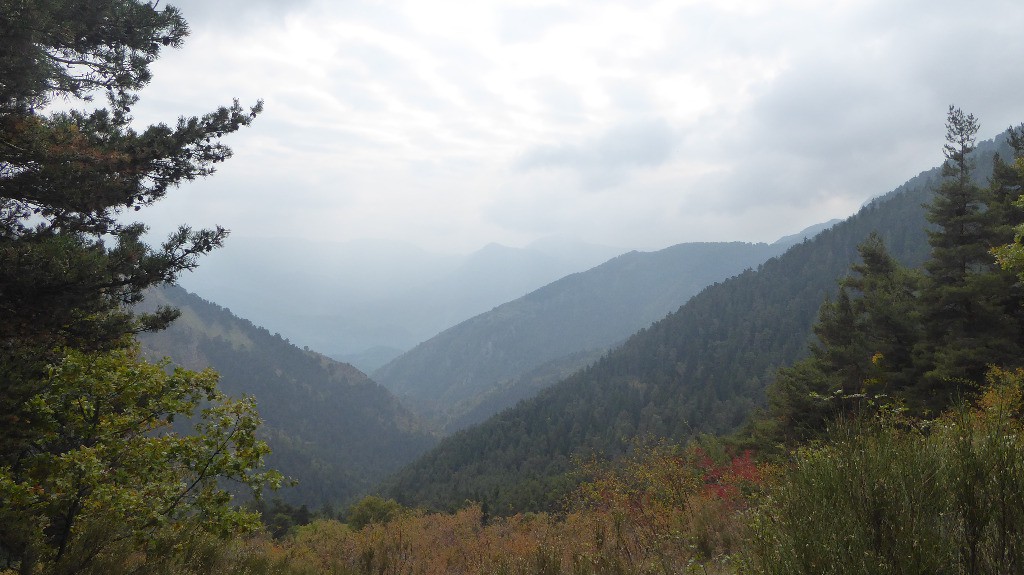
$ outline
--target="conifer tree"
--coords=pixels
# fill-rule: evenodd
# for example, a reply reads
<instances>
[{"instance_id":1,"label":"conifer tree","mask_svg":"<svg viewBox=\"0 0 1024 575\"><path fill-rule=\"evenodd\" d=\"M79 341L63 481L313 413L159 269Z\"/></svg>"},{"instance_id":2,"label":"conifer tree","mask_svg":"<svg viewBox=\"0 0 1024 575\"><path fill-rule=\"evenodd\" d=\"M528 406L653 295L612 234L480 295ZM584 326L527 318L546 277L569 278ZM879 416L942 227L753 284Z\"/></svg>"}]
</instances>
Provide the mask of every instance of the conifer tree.
<instances>
[{"instance_id":1,"label":"conifer tree","mask_svg":"<svg viewBox=\"0 0 1024 575\"><path fill-rule=\"evenodd\" d=\"M1007 162L997 154L994 159L987 200L988 214L992 223L989 228L990 236L986 242L1003 271L994 271L994 276L999 279L992 288L999 290L1003 297L1001 302L1005 315L1013 320L1007 331L1013 330L1012 337L1018 346L1024 349L1024 285L1013 271L1001 265L1000 257L1002 248L1015 243L1019 228L1024 221L1024 205L1021 200L1024 189L1024 125L1008 129L1008 142L1013 150L1013 156Z\"/></svg>"},{"instance_id":2,"label":"conifer tree","mask_svg":"<svg viewBox=\"0 0 1024 575\"><path fill-rule=\"evenodd\" d=\"M979 122L973 116L951 107L948 114L943 180L928 208L927 219L934 227L928 231L932 257L924 263L925 275L902 267L887 252L879 237L873 234L859 249L863 262L852 267L854 274L840 282L839 298L822 306L814 332L818 339L808 358L780 371L769 391L771 433L786 441L805 439L820 432L835 416L853 411L862 397L884 394L904 403L915 412L936 414L983 381L989 366L1019 367L1024 349L1024 299L1019 279L998 267L992 251L998 252L1012 269L1018 244L1005 245L1014 229L1019 234L1024 222L1024 205L1012 198L1019 197L1024 176L1024 128L1010 131L1010 141L1015 149L1015 163L1009 164L996 157L988 188L976 184L972 154Z\"/></svg>"},{"instance_id":3,"label":"conifer tree","mask_svg":"<svg viewBox=\"0 0 1024 575\"><path fill-rule=\"evenodd\" d=\"M1006 163L997 158L996 167L993 177L993 188L998 190L998 197L1018 210L1018 217L1010 222L1009 229L996 237L993 253L1004 270L1017 274L1017 278L1024 282L1024 235L1024 214L1024 195L1024 124L1016 128L1011 128L1009 141L1015 152L1014 163Z\"/></svg>"},{"instance_id":4,"label":"conifer tree","mask_svg":"<svg viewBox=\"0 0 1024 575\"><path fill-rule=\"evenodd\" d=\"M921 280L920 274L901 265L888 252L881 237L873 233L858 249L862 262L851 267L854 274L840 281L840 291L835 301L827 301L822 305L814 332L818 341L811 347L811 356L789 367L781 369L768 394L777 431L788 441L805 439L818 433L838 414L850 411L866 396L899 393L911 385L916 376L912 351L920 337L916 307Z\"/></svg>"},{"instance_id":5,"label":"conifer tree","mask_svg":"<svg viewBox=\"0 0 1024 575\"><path fill-rule=\"evenodd\" d=\"M1006 206L1003 173L997 173L991 189L985 190L974 183L974 163L971 157L979 125L974 116L951 106L948 115L942 184L937 191L926 218L935 228L929 231L929 242L932 247L931 258L924 264L929 278L922 295L922 318L925 335L917 351L917 362L925 374L918 391L918 398L926 405L941 407L956 395L963 393L965 384L982 381L989 365L1002 363L1019 349L1017 321L1008 306L1012 307L1007 276L1000 271L991 252L992 242L1008 224L1006 220L1020 214Z\"/></svg>"},{"instance_id":6,"label":"conifer tree","mask_svg":"<svg viewBox=\"0 0 1024 575\"><path fill-rule=\"evenodd\" d=\"M132 320L121 307L137 302L144 287L174 280L178 273L195 266L197 257L220 245L226 234L224 229L194 230L184 226L157 249L142 243L143 225L129 221L128 215L155 202L180 183L213 173L214 165L230 157L230 150L218 138L250 123L262 106L244 110L237 102L199 118L180 118L174 127L156 123L139 132L132 127L131 108L138 98L134 92L150 81L149 65L165 46L179 46L189 29L176 9L138 0L104 0L84 3L43 0L0 0L0 207L0 317L0 339L8 342L101 347L131 332L167 324L173 313ZM92 100L97 94L105 97L108 105L89 111L44 112L47 104L58 98L72 103Z\"/></svg>"}]
</instances>

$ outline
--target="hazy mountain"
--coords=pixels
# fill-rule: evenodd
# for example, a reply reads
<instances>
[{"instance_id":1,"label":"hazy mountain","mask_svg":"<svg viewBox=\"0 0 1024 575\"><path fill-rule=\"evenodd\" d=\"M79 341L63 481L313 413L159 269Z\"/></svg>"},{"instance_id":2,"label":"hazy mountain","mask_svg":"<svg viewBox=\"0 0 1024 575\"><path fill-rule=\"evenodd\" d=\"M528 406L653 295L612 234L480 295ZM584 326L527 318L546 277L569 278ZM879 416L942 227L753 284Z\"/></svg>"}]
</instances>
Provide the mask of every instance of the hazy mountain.
<instances>
[{"instance_id":1,"label":"hazy mountain","mask_svg":"<svg viewBox=\"0 0 1024 575\"><path fill-rule=\"evenodd\" d=\"M672 311L708 285L727 278L779 254L793 244L813 235L830 224L823 224L772 244L726 243L685 243L654 252L628 252L586 271L572 274L448 329L407 352L373 373L374 379L398 395L411 408L450 432L480 421L579 369L605 350Z\"/></svg>"},{"instance_id":2,"label":"hazy mountain","mask_svg":"<svg viewBox=\"0 0 1024 575\"><path fill-rule=\"evenodd\" d=\"M679 441L703 432L728 432L743 424L753 409L765 402L765 391L777 369L805 355L818 310L824 299L837 291L836 281L847 274L857 255L856 247L873 231L880 232L892 254L908 265L920 265L930 252L925 231L924 207L941 178L938 167L920 174L896 190L867 204L859 213L753 270L705 289L672 314L635 335L592 365L479 425L454 434L391 480L390 492L405 502L448 509L467 499L484 500L497 512L548 507L572 483L567 474L572 456L594 452L615 456L628 450L636 437L668 437ZM991 158L998 145L985 141L976 152L979 180L991 172Z\"/></svg>"},{"instance_id":3,"label":"hazy mountain","mask_svg":"<svg viewBox=\"0 0 1024 575\"><path fill-rule=\"evenodd\" d=\"M838 219L834 219L829 221L811 226L795 234L783 237L772 243L772 245L786 249L794 245L810 239L843 220Z\"/></svg>"},{"instance_id":4,"label":"hazy mountain","mask_svg":"<svg viewBox=\"0 0 1024 575\"><path fill-rule=\"evenodd\" d=\"M339 363L317 353L298 348L286 340L176 286L149 292L141 308L149 309L162 304L182 309L182 316L166 331L139 336L146 353L151 356L172 358L175 364L194 369L212 367L221 374L221 388L231 396L254 395L265 423L262 432L273 450L267 464L300 481L297 486L284 489L277 495L290 502L319 506L324 503L345 504L364 493L382 478L413 459L435 443L433 436L387 391L350 365Z\"/></svg>"},{"instance_id":5,"label":"hazy mountain","mask_svg":"<svg viewBox=\"0 0 1024 575\"><path fill-rule=\"evenodd\" d=\"M405 243L367 240L344 243L320 243L301 240L230 237L225 247L208 256L197 271L180 279L183 286L285 336L300 345L310 346L335 358L351 361L368 372L448 327L573 272L587 269L623 251L554 237L523 248L508 248L494 243L464 257L432 253Z\"/></svg>"},{"instance_id":6,"label":"hazy mountain","mask_svg":"<svg viewBox=\"0 0 1024 575\"><path fill-rule=\"evenodd\" d=\"M376 346L361 352L348 354L335 354L332 358L342 362L351 364L366 372L371 372L385 365L403 353L402 349L385 346Z\"/></svg>"}]
</instances>

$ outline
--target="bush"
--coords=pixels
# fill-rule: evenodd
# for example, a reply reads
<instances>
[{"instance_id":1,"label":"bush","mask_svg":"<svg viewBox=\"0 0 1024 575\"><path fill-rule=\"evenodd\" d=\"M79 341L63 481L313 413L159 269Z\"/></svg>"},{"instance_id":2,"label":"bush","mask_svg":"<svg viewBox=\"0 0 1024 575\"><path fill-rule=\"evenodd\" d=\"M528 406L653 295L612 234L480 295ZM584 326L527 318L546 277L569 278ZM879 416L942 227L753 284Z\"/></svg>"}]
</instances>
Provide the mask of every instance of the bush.
<instances>
[{"instance_id":1,"label":"bush","mask_svg":"<svg viewBox=\"0 0 1024 575\"><path fill-rule=\"evenodd\" d=\"M757 569L768 574L1007 573L1024 571L1024 428L1021 423L1023 373L992 369L988 386L975 407L963 406L930 423L914 422L893 411L883 412L872 420L838 423L831 431L828 445L797 451L792 469L771 486L753 522L752 552Z\"/></svg>"}]
</instances>

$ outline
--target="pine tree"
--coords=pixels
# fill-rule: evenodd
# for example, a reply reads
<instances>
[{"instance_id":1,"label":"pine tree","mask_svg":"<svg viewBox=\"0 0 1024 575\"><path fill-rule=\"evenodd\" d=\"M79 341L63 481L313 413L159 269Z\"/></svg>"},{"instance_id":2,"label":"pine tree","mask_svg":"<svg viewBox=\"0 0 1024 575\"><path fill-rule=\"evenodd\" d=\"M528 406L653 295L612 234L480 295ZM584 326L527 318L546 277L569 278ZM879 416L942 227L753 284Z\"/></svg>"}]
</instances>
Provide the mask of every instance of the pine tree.
<instances>
[{"instance_id":1,"label":"pine tree","mask_svg":"<svg viewBox=\"0 0 1024 575\"><path fill-rule=\"evenodd\" d=\"M138 132L131 127L131 107L137 100L135 92L150 80L149 66L164 46L178 46L189 30L176 9L137 0L105 0L81 3L46 0L0 0L0 157L0 317L0 340L10 342L102 347L127 333L166 324L174 315L169 313L133 320L120 307L137 302L144 287L174 280L179 272L195 267L197 257L220 245L227 233L222 229L194 231L184 226L156 250L142 243L143 226L124 217L155 202L180 183L213 173L213 165L230 157L230 150L218 138L250 123L262 106L245 110L237 103L198 118L180 118L174 128L160 123ZM104 95L108 105L91 111L42 112L51 100L90 101L98 93Z\"/></svg>"},{"instance_id":2,"label":"pine tree","mask_svg":"<svg viewBox=\"0 0 1024 575\"><path fill-rule=\"evenodd\" d=\"M1003 174L997 173L991 189L986 191L974 183L974 163L971 157L979 125L974 116L951 106L948 114L943 182L937 191L927 216L934 229L929 231L929 242L932 247L931 258L924 264L929 278L922 296L922 311L925 336L917 351L917 362L925 374L918 391L920 402L937 408L943 406L972 382L982 382L989 364L1003 364L1019 350L1017 321L1010 309L1012 297L1008 292L1011 287L1005 274L999 270L991 253L992 241L1005 231L1009 218L1020 215L1006 206Z\"/></svg>"},{"instance_id":3,"label":"pine tree","mask_svg":"<svg viewBox=\"0 0 1024 575\"><path fill-rule=\"evenodd\" d=\"M1009 140L1015 152L1013 164L997 160L993 178L993 187L998 198L1018 210L1016 219L1010 222L1009 229L995 238L993 252L1003 269L1017 274L1019 280L1024 281L1024 274L1020 274L1024 267L1024 214L1024 188L1024 124L1016 128L1011 128Z\"/></svg>"},{"instance_id":4,"label":"pine tree","mask_svg":"<svg viewBox=\"0 0 1024 575\"><path fill-rule=\"evenodd\" d=\"M991 223L986 244L999 263L1000 250L1005 246L1013 244L1016 240L1018 229L1024 221L1024 206L1021 202L1021 198L1024 193L1024 125L1008 129L1008 142L1013 150L1013 155L1009 162L1004 160L997 154L994 159L987 199L988 213ZM1007 317L1012 318L1013 325L1007 328L1011 330L1016 327L1013 337L1017 346L1024 347L1024 286L1014 272L1000 265L1000 269L993 272L998 279L993 288L998 290L1003 296L1001 304Z\"/></svg>"}]
</instances>

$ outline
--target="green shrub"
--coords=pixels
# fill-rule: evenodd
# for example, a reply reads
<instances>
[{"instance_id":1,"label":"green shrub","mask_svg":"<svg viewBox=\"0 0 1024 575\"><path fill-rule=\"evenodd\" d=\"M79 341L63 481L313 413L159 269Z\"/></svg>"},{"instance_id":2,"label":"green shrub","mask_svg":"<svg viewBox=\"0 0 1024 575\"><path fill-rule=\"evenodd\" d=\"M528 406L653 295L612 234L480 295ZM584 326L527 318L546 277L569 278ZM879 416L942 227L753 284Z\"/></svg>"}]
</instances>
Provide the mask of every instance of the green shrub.
<instances>
[{"instance_id":1,"label":"green shrub","mask_svg":"<svg viewBox=\"0 0 1024 575\"><path fill-rule=\"evenodd\" d=\"M840 423L833 427L827 444L798 451L792 466L769 490L754 519L751 549L757 569L769 574L1017 573L1024 569L1024 434L1020 419L1023 373L993 369L989 375L989 386L975 407L963 406L930 423L915 422L888 411L871 420Z\"/></svg>"}]
</instances>

